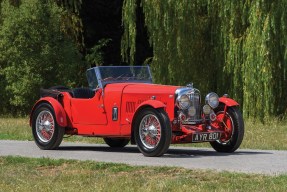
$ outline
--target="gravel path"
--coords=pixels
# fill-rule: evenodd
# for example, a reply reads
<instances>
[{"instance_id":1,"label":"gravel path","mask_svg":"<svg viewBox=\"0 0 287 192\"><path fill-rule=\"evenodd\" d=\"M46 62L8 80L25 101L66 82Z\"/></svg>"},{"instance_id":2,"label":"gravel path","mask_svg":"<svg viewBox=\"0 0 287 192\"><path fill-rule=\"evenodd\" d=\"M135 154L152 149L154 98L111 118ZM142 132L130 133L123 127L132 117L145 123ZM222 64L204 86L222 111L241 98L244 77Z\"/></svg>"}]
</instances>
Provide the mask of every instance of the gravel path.
<instances>
[{"instance_id":1,"label":"gravel path","mask_svg":"<svg viewBox=\"0 0 287 192\"><path fill-rule=\"evenodd\" d=\"M130 146L120 149L116 149L110 148L106 145L75 143L71 143L63 142L58 150L46 151L39 149L33 141L20 141L0 140L0 156L6 156L10 155L15 156L32 157L37 158L46 157L54 159L65 159L88 160L103 162L123 163L131 165L163 166L182 167L188 169L198 169L224 171L273 175L287 174L287 151L261 150L248 150L242 149L230 154L218 153L211 149L202 148L180 147L171 147L165 155L161 157L144 157L139 151L136 146Z\"/></svg>"}]
</instances>

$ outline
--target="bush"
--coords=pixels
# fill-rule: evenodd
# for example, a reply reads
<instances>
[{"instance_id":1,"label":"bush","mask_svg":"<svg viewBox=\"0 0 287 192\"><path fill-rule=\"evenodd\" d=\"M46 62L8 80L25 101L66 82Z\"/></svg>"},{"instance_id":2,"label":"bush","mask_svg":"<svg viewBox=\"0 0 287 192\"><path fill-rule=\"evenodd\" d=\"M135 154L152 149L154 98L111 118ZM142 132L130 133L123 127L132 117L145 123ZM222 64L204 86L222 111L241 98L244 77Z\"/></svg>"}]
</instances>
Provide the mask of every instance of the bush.
<instances>
[{"instance_id":1,"label":"bush","mask_svg":"<svg viewBox=\"0 0 287 192\"><path fill-rule=\"evenodd\" d=\"M2 24L0 27L0 64L1 68L0 77L1 80L0 85L1 90L0 103L4 108L0 113L5 112L5 108L11 110L10 112L28 112L39 95L39 87L48 87L59 84L64 84L67 86L74 86L77 82L81 82L81 74L84 74L86 67L81 60L81 56L78 52L76 47L71 40L64 36L61 29L61 21L64 11L52 1L24 0L17 6L11 5L9 0L3 0L1 6L1 13Z\"/></svg>"}]
</instances>

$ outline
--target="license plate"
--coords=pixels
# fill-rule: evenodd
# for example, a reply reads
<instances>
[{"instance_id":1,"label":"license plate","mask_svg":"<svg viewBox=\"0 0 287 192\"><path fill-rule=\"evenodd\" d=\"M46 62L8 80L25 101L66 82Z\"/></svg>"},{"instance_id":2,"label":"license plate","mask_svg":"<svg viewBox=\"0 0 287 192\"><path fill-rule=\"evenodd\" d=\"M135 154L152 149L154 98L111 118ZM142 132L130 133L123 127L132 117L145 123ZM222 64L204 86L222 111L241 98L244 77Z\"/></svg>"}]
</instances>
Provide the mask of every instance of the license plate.
<instances>
[{"instance_id":1,"label":"license plate","mask_svg":"<svg viewBox=\"0 0 287 192\"><path fill-rule=\"evenodd\" d=\"M208 133L196 133L192 135L192 142L205 142L219 140L220 138L220 132L212 132Z\"/></svg>"}]
</instances>

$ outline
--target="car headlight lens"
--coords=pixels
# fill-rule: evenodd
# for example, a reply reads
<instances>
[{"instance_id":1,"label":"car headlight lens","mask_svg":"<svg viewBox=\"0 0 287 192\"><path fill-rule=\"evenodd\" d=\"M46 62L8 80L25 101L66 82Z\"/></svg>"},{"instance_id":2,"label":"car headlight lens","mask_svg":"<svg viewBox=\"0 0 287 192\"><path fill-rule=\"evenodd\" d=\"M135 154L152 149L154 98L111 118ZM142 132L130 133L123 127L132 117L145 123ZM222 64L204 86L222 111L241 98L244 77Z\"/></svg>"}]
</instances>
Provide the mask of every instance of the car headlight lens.
<instances>
[{"instance_id":1,"label":"car headlight lens","mask_svg":"<svg viewBox=\"0 0 287 192\"><path fill-rule=\"evenodd\" d=\"M205 115L209 115L210 114L212 110L210 106L208 105L204 105L203 108L203 112Z\"/></svg>"},{"instance_id":2,"label":"car headlight lens","mask_svg":"<svg viewBox=\"0 0 287 192\"><path fill-rule=\"evenodd\" d=\"M191 104L190 101L189 97L185 94L180 96L177 98L177 103L179 108L185 110L189 108Z\"/></svg>"},{"instance_id":3,"label":"car headlight lens","mask_svg":"<svg viewBox=\"0 0 287 192\"><path fill-rule=\"evenodd\" d=\"M196 110L194 106L190 106L188 109L188 115L191 116L195 116L196 114Z\"/></svg>"},{"instance_id":4,"label":"car headlight lens","mask_svg":"<svg viewBox=\"0 0 287 192\"><path fill-rule=\"evenodd\" d=\"M212 92L208 94L205 99L207 104L212 108L214 109L215 108L219 105L219 98L217 94L213 92Z\"/></svg>"}]
</instances>

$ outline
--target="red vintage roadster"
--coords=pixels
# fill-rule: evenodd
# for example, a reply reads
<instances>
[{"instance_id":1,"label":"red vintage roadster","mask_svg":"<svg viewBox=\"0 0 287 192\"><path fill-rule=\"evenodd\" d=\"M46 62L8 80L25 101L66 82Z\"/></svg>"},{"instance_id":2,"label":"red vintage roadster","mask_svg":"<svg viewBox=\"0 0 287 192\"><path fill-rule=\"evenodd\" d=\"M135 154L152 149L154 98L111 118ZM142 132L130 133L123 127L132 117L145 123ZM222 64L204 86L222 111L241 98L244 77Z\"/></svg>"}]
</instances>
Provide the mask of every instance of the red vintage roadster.
<instances>
[{"instance_id":1,"label":"red vintage roadster","mask_svg":"<svg viewBox=\"0 0 287 192\"><path fill-rule=\"evenodd\" d=\"M171 143L190 143L209 142L214 149L219 152L233 152L240 147L244 134L244 124L242 116L238 108L239 104L225 95L219 98L216 93L212 92L206 95L204 102L201 102L201 96L199 90L190 85L185 87L153 84L149 66L129 66L123 67L101 66L92 68L87 70L87 77L90 88L80 88L70 89L60 86L53 87L49 89L41 89L41 97L33 107L30 118L33 136L38 147L46 150L55 149L60 145L64 134L101 137L111 147L124 147L130 142L137 145L138 149L146 156L161 156L167 151Z\"/></svg>"}]
</instances>

